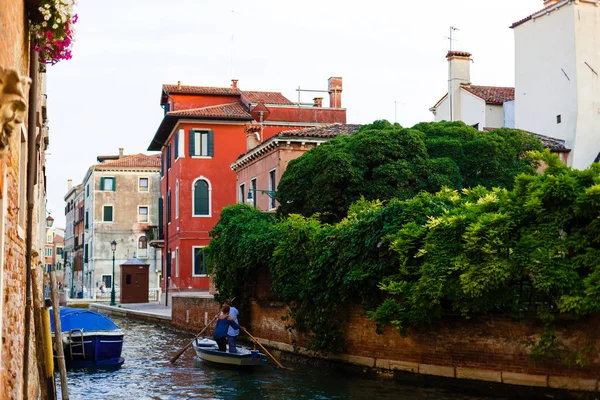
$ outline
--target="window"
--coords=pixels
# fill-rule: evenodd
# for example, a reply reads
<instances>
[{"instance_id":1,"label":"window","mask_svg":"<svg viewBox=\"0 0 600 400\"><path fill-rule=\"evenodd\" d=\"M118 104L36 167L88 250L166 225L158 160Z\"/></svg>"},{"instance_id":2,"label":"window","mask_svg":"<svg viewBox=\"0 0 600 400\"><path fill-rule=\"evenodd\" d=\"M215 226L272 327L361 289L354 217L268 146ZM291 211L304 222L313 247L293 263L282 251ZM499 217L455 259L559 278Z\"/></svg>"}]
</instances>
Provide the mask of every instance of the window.
<instances>
[{"instance_id":1,"label":"window","mask_svg":"<svg viewBox=\"0 0 600 400\"><path fill-rule=\"evenodd\" d=\"M170 223L171 221L171 193L170 188L167 193L167 223Z\"/></svg>"},{"instance_id":2,"label":"window","mask_svg":"<svg viewBox=\"0 0 600 400\"><path fill-rule=\"evenodd\" d=\"M184 144L185 133L183 129L180 129L178 133L178 158L183 158L185 157Z\"/></svg>"},{"instance_id":3,"label":"window","mask_svg":"<svg viewBox=\"0 0 600 400\"><path fill-rule=\"evenodd\" d=\"M63 256L64 251L63 248L59 248L61 247L57 248L57 255L62 256Z\"/></svg>"},{"instance_id":4,"label":"window","mask_svg":"<svg viewBox=\"0 0 600 400\"><path fill-rule=\"evenodd\" d=\"M87 210L85 213L85 229L88 229L89 227L89 213Z\"/></svg>"},{"instance_id":5,"label":"window","mask_svg":"<svg viewBox=\"0 0 600 400\"><path fill-rule=\"evenodd\" d=\"M557 124L560 124L562 122L562 118L561 115L557 115L556 120L557 120Z\"/></svg>"},{"instance_id":6,"label":"window","mask_svg":"<svg viewBox=\"0 0 600 400\"><path fill-rule=\"evenodd\" d=\"M173 145L174 143L174 159L178 159L179 157L179 132L176 132L174 136Z\"/></svg>"},{"instance_id":7,"label":"window","mask_svg":"<svg viewBox=\"0 0 600 400\"><path fill-rule=\"evenodd\" d=\"M101 280L104 285L105 288L107 289L111 289L112 287L112 276L110 275L101 275Z\"/></svg>"},{"instance_id":8,"label":"window","mask_svg":"<svg viewBox=\"0 0 600 400\"><path fill-rule=\"evenodd\" d=\"M137 256L141 258L146 258L147 256L148 241L146 236L140 236L138 240L138 249Z\"/></svg>"},{"instance_id":9,"label":"window","mask_svg":"<svg viewBox=\"0 0 600 400\"><path fill-rule=\"evenodd\" d=\"M148 192L149 190L149 179L147 178L139 178L138 189L139 192Z\"/></svg>"},{"instance_id":10,"label":"window","mask_svg":"<svg viewBox=\"0 0 600 400\"><path fill-rule=\"evenodd\" d=\"M131 274L127 274L126 276L125 283L127 285L131 285L132 283L132 276Z\"/></svg>"},{"instance_id":11,"label":"window","mask_svg":"<svg viewBox=\"0 0 600 400\"><path fill-rule=\"evenodd\" d=\"M161 155L161 169L160 174L161 178L164 177L165 158L165 154L163 152Z\"/></svg>"},{"instance_id":12,"label":"window","mask_svg":"<svg viewBox=\"0 0 600 400\"><path fill-rule=\"evenodd\" d=\"M46 257L51 257L53 253L52 248L46 248L45 254L46 252Z\"/></svg>"},{"instance_id":13,"label":"window","mask_svg":"<svg viewBox=\"0 0 600 400\"><path fill-rule=\"evenodd\" d=\"M87 242L84 246L84 263L87 263L88 261L88 247L89 249Z\"/></svg>"},{"instance_id":14,"label":"window","mask_svg":"<svg viewBox=\"0 0 600 400\"><path fill-rule=\"evenodd\" d=\"M106 222L113 222L113 206L104 206L103 209L103 221Z\"/></svg>"},{"instance_id":15,"label":"window","mask_svg":"<svg viewBox=\"0 0 600 400\"><path fill-rule=\"evenodd\" d=\"M251 182L252 198L252 204L255 208L257 204L256 185L256 178L255 178L251 180Z\"/></svg>"},{"instance_id":16,"label":"window","mask_svg":"<svg viewBox=\"0 0 600 400\"><path fill-rule=\"evenodd\" d=\"M271 210L276 208L276 202L275 198L274 193L276 190L277 185L276 184L276 170L274 169L270 171L269 172L269 191L272 193L269 193L269 209L272 209Z\"/></svg>"},{"instance_id":17,"label":"window","mask_svg":"<svg viewBox=\"0 0 600 400\"><path fill-rule=\"evenodd\" d=\"M116 182L114 177L101 177L100 187L102 191L115 191Z\"/></svg>"},{"instance_id":18,"label":"window","mask_svg":"<svg viewBox=\"0 0 600 400\"><path fill-rule=\"evenodd\" d=\"M49 273L52 269L52 264L46 264L46 272Z\"/></svg>"},{"instance_id":19,"label":"window","mask_svg":"<svg viewBox=\"0 0 600 400\"><path fill-rule=\"evenodd\" d=\"M194 183L193 188L193 216L210 216L210 195L211 189L208 181L202 178L198 178Z\"/></svg>"},{"instance_id":20,"label":"window","mask_svg":"<svg viewBox=\"0 0 600 400\"><path fill-rule=\"evenodd\" d=\"M89 183L86 187L86 197L89 197L89 186L90 188Z\"/></svg>"},{"instance_id":21,"label":"window","mask_svg":"<svg viewBox=\"0 0 600 400\"><path fill-rule=\"evenodd\" d=\"M167 170L170 170L171 166L171 145L168 145L166 148L166 162Z\"/></svg>"},{"instance_id":22,"label":"window","mask_svg":"<svg viewBox=\"0 0 600 400\"><path fill-rule=\"evenodd\" d=\"M178 219L179 217L179 184L177 180L176 182L176 187L175 192L176 190L175 198L176 196L175 213L175 218Z\"/></svg>"},{"instance_id":23,"label":"window","mask_svg":"<svg viewBox=\"0 0 600 400\"><path fill-rule=\"evenodd\" d=\"M180 249L176 248L175 253L175 277L179 277L179 250Z\"/></svg>"},{"instance_id":24,"label":"window","mask_svg":"<svg viewBox=\"0 0 600 400\"><path fill-rule=\"evenodd\" d=\"M193 261L193 267L192 276L206 276L207 274L206 263L206 259L204 254L202 251L202 247L192 247L193 255L192 257Z\"/></svg>"},{"instance_id":25,"label":"window","mask_svg":"<svg viewBox=\"0 0 600 400\"><path fill-rule=\"evenodd\" d=\"M239 187L239 202L243 204L244 202L245 204L245 184L241 184Z\"/></svg>"},{"instance_id":26,"label":"window","mask_svg":"<svg viewBox=\"0 0 600 400\"><path fill-rule=\"evenodd\" d=\"M189 156L195 156L210 157L214 156L214 133L211 131L203 131L191 130L189 133Z\"/></svg>"},{"instance_id":27,"label":"window","mask_svg":"<svg viewBox=\"0 0 600 400\"><path fill-rule=\"evenodd\" d=\"M51 233L48 233L47 236L47 243L53 243L53 237Z\"/></svg>"},{"instance_id":28,"label":"window","mask_svg":"<svg viewBox=\"0 0 600 400\"><path fill-rule=\"evenodd\" d=\"M138 207L138 222L148 222L148 207L146 206L142 206Z\"/></svg>"}]
</instances>

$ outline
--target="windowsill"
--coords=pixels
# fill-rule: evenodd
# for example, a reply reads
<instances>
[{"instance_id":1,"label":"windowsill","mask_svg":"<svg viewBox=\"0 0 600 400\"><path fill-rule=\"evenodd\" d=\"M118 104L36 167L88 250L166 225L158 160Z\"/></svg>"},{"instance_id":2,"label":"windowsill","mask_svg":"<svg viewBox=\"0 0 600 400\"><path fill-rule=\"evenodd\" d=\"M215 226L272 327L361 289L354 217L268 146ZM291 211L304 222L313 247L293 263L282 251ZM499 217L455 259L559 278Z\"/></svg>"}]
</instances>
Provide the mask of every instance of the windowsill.
<instances>
[{"instance_id":1,"label":"windowsill","mask_svg":"<svg viewBox=\"0 0 600 400\"><path fill-rule=\"evenodd\" d=\"M190 156L191 158L198 159L211 159L214 157L212 156Z\"/></svg>"},{"instance_id":2,"label":"windowsill","mask_svg":"<svg viewBox=\"0 0 600 400\"><path fill-rule=\"evenodd\" d=\"M210 214L208 215L192 215L193 218L210 218L213 216Z\"/></svg>"},{"instance_id":3,"label":"windowsill","mask_svg":"<svg viewBox=\"0 0 600 400\"><path fill-rule=\"evenodd\" d=\"M198 275L196 275L192 274L192 277L197 278L208 277L208 274Z\"/></svg>"}]
</instances>

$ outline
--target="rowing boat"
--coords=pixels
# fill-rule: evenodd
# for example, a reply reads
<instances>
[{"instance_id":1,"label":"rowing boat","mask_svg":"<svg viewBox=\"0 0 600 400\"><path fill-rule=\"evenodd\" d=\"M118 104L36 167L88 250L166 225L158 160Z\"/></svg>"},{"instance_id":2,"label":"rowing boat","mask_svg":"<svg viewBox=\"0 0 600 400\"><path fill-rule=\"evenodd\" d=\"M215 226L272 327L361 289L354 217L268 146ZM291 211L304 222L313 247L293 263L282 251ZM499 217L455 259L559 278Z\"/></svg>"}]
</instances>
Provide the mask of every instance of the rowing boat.
<instances>
[{"instance_id":1,"label":"rowing boat","mask_svg":"<svg viewBox=\"0 0 600 400\"><path fill-rule=\"evenodd\" d=\"M193 344L193 346L199 358L206 362L220 365L233 366L259 366L267 363L266 355L256 350L252 350L242 347L237 347L237 353L232 353L219 351L217 343L213 340L207 339L202 339Z\"/></svg>"}]
</instances>

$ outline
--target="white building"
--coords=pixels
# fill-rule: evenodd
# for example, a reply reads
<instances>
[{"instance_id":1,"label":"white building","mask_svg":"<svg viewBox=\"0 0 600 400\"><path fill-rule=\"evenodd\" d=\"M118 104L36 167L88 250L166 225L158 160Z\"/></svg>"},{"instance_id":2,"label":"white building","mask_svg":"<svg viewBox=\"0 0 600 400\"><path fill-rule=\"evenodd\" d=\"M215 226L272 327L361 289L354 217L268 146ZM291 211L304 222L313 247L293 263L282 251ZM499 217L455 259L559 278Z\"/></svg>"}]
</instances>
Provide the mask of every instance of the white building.
<instances>
[{"instance_id":1,"label":"white building","mask_svg":"<svg viewBox=\"0 0 600 400\"><path fill-rule=\"evenodd\" d=\"M513 24L515 38L516 92L515 128L543 134L565 141L566 147L572 149L567 160L568 165L581 169L587 167L599 157L600 148L600 2L595 0L546 0L544 9Z\"/></svg>"},{"instance_id":2,"label":"white building","mask_svg":"<svg viewBox=\"0 0 600 400\"><path fill-rule=\"evenodd\" d=\"M513 112L514 88L508 87L482 86L472 85L470 78L470 66L472 61L470 53L461 51L449 51L446 56L448 63L448 91L430 110L434 115L435 122L460 120L480 130L488 128L513 127L514 116Z\"/></svg>"},{"instance_id":3,"label":"white building","mask_svg":"<svg viewBox=\"0 0 600 400\"><path fill-rule=\"evenodd\" d=\"M113 283L118 293L120 288L120 265L135 256L150 265L149 284L150 291L158 293L161 267L160 262L161 258L160 251L148 245L147 231L158 225L158 199L160 195L160 156L139 154L126 156L121 148L118 156L98 156L99 163L90 167L82 184L85 200L83 264L84 268L84 284L86 288L87 297L109 297ZM117 243L115 255L115 269L114 282L112 277L113 259L111 244L113 240ZM102 283L106 290L103 294L99 289Z\"/></svg>"}]
</instances>

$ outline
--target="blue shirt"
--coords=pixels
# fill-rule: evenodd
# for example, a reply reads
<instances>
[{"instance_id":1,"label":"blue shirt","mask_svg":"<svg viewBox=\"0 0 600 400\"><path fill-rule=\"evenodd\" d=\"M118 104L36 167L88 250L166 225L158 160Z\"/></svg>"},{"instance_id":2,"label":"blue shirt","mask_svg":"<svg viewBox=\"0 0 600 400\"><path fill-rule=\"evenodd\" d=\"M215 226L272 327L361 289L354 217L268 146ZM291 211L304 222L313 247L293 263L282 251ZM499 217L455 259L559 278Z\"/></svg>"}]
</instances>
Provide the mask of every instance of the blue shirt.
<instances>
[{"instance_id":1,"label":"blue shirt","mask_svg":"<svg viewBox=\"0 0 600 400\"><path fill-rule=\"evenodd\" d=\"M227 318L222 318L224 319L218 318L217 323L214 332L214 336L213 334L214 339L218 339L225 338L227 335L227 331L230 326L234 327L235 329L239 329L240 327L236 322Z\"/></svg>"},{"instance_id":2,"label":"blue shirt","mask_svg":"<svg viewBox=\"0 0 600 400\"><path fill-rule=\"evenodd\" d=\"M236 307L231 306L230 309L229 316L231 316L238 325L239 323L238 318L239 312ZM234 329L231 325L228 329L227 335L230 336L238 336L239 334L239 327L238 329Z\"/></svg>"}]
</instances>

